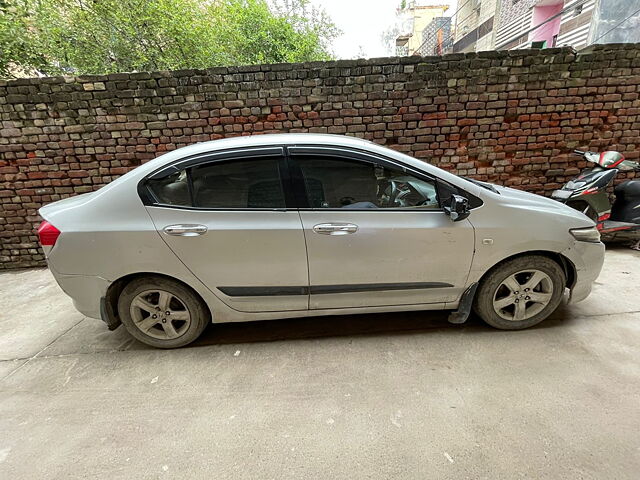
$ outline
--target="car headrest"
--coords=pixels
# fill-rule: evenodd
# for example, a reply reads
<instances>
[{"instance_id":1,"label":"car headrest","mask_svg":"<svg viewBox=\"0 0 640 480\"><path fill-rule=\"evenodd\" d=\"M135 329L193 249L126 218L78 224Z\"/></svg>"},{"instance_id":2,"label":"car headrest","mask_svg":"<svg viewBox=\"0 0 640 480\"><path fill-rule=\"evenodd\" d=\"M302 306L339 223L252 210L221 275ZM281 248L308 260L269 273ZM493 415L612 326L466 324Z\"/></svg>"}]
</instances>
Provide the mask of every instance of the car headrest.
<instances>
[{"instance_id":1,"label":"car headrest","mask_svg":"<svg viewBox=\"0 0 640 480\"><path fill-rule=\"evenodd\" d=\"M170 204L177 205L189 205L191 204L187 182L179 181L164 185L161 189L160 195L162 196L163 201Z\"/></svg>"}]
</instances>

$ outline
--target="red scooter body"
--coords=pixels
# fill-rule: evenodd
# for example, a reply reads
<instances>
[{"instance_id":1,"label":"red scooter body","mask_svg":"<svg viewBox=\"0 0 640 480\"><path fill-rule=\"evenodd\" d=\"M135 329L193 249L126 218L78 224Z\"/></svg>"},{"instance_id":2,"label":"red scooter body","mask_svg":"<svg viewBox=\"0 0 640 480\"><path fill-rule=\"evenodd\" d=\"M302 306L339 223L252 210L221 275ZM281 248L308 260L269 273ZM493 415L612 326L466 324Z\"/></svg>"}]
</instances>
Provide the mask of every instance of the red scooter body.
<instances>
[{"instance_id":1,"label":"red scooter body","mask_svg":"<svg viewBox=\"0 0 640 480\"><path fill-rule=\"evenodd\" d=\"M554 191L551 197L582 212L593 219L601 233L603 241L630 240L637 242L634 248L640 248L640 180L627 180L614 188L615 202L611 204L607 188L612 182L619 171L640 171L640 164L625 159L621 153L613 151L608 151L600 153L575 150L574 152L595 165L592 169L586 170L563 186L562 189Z\"/></svg>"}]
</instances>

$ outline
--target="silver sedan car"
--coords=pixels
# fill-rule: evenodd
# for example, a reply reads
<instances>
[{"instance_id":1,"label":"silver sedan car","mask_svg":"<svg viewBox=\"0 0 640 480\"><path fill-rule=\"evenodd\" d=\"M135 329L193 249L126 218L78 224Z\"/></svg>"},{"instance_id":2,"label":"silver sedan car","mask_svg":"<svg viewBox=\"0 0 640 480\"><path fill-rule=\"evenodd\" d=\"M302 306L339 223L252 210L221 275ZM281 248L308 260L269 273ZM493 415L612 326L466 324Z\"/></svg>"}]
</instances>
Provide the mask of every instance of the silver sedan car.
<instances>
[{"instance_id":1,"label":"silver sedan car","mask_svg":"<svg viewBox=\"0 0 640 480\"><path fill-rule=\"evenodd\" d=\"M464 323L472 309L491 326L502 329L521 329L540 323L557 308L568 288L570 303L585 299L601 269L605 250L594 223L584 215L560 203L530 193L462 178L399 152L359 139L332 135L282 134L225 139L181 148L146 163L95 192L69 198L41 208L40 240L53 275L83 315L101 319L113 330L122 323L132 336L147 344L163 348L181 347L195 340L210 322L231 322L340 314L420 310L451 310L450 322Z\"/></svg>"}]
</instances>

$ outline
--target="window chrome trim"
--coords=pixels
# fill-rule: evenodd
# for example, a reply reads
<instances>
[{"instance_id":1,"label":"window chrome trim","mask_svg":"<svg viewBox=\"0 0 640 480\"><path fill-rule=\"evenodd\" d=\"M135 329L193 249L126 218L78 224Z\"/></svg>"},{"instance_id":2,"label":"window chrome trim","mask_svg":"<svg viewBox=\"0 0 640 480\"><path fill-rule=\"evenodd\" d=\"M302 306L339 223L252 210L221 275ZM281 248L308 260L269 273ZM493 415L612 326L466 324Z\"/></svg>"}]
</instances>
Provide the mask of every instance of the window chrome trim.
<instances>
[{"instance_id":1,"label":"window chrome trim","mask_svg":"<svg viewBox=\"0 0 640 480\"><path fill-rule=\"evenodd\" d=\"M442 208L423 209L402 207L403 208L383 208L385 207L362 209L350 208L320 208L304 207L302 208L298 208L299 211L312 212L359 212L357 213L366 212L372 212L376 213L387 212L420 213L434 212L432 213L443 213L446 211Z\"/></svg>"},{"instance_id":2,"label":"window chrome trim","mask_svg":"<svg viewBox=\"0 0 640 480\"><path fill-rule=\"evenodd\" d=\"M146 207L153 208L166 208L195 211L201 211L236 212L246 211L253 212L261 211L268 212L280 212L295 211L298 209L292 208L261 208L241 207L235 208L231 207L223 208L216 208L200 207L177 205L155 203L153 204L147 204Z\"/></svg>"}]
</instances>

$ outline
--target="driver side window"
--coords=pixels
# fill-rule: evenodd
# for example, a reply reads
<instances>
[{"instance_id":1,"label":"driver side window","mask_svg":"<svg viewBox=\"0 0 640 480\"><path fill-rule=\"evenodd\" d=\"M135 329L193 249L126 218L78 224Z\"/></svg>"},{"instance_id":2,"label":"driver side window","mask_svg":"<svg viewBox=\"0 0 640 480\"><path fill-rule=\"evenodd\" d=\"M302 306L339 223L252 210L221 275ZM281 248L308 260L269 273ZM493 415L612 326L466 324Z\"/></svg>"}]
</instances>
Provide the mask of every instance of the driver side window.
<instances>
[{"instance_id":1,"label":"driver side window","mask_svg":"<svg viewBox=\"0 0 640 480\"><path fill-rule=\"evenodd\" d=\"M304 156L296 160L302 171L310 207L316 209L354 209L358 210L379 209L440 209L434 181L416 177L400 168L393 168L364 161L317 156Z\"/></svg>"}]
</instances>

